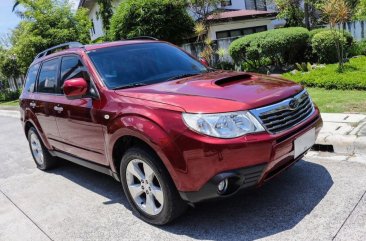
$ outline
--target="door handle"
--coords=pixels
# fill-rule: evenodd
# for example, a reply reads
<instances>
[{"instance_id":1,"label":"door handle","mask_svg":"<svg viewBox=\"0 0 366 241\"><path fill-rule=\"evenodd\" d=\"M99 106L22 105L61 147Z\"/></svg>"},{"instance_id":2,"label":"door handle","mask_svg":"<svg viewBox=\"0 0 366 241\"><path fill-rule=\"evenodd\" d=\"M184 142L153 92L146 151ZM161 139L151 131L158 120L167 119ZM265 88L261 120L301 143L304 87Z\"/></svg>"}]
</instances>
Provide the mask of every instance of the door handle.
<instances>
[{"instance_id":1,"label":"door handle","mask_svg":"<svg viewBox=\"0 0 366 241\"><path fill-rule=\"evenodd\" d=\"M34 102L32 102L29 104L31 108L35 108L36 107L36 103Z\"/></svg>"},{"instance_id":2,"label":"door handle","mask_svg":"<svg viewBox=\"0 0 366 241\"><path fill-rule=\"evenodd\" d=\"M59 106L54 106L54 110L60 113L61 112L63 111L63 107Z\"/></svg>"}]
</instances>

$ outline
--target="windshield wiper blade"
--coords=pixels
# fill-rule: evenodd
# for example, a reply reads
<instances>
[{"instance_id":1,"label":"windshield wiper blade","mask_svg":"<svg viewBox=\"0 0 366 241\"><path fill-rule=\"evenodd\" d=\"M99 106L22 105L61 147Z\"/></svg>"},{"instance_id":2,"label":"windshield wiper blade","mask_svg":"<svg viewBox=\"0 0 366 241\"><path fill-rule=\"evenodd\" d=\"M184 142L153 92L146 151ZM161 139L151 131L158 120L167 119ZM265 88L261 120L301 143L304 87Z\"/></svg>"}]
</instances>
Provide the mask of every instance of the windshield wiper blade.
<instances>
[{"instance_id":1,"label":"windshield wiper blade","mask_svg":"<svg viewBox=\"0 0 366 241\"><path fill-rule=\"evenodd\" d=\"M115 90L129 88L137 87L141 86L145 86L148 84L144 83L132 83L130 84L124 85L119 87L113 88Z\"/></svg>"},{"instance_id":2,"label":"windshield wiper blade","mask_svg":"<svg viewBox=\"0 0 366 241\"><path fill-rule=\"evenodd\" d=\"M167 79L167 81L180 79L183 78L192 76L199 75L199 73L189 73L187 74L183 74L171 77L172 78Z\"/></svg>"}]
</instances>

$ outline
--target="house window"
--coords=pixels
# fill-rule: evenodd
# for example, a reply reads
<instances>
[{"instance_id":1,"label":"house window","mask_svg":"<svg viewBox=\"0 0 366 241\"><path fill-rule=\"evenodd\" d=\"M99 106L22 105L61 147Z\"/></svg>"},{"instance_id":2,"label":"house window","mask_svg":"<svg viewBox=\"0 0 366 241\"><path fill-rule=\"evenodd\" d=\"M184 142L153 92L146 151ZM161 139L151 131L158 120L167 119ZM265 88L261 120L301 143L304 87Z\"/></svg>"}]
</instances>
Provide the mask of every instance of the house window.
<instances>
[{"instance_id":1,"label":"house window","mask_svg":"<svg viewBox=\"0 0 366 241\"><path fill-rule=\"evenodd\" d=\"M232 1L230 0L222 0L221 3L221 7L231 6L232 5Z\"/></svg>"},{"instance_id":2,"label":"house window","mask_svg":"<svg viewBox=\"0 0 366 241\"><path fill-rule=\"evenodd\" d=\"M267 31L267 26L258 26L256 27L246 28L230 30L216 32L216 37L217 39L228 38L240 37L243 36L259 32Z\"/></svg>"},{"instance_id":3,"label":"house window","mask_svg":"<svg viewBox=\"0 0 366 241\"><path fill-rule=\"evenodd\" d=\"M95 30L94 21L95 20L91 19L91 23L92 29L91 27L91 32L94 36L95 33Z\"/></svg>"},{"instance_id":4,"label":"house window","mask_svg":"<svg viewBox=\"0 0 366 241\"><path fill-rule=\"evenodd\" d=\"M247 10L252 10L267 11L266 0L245 0L245 5Z\"/></svg>"}]
</instances>

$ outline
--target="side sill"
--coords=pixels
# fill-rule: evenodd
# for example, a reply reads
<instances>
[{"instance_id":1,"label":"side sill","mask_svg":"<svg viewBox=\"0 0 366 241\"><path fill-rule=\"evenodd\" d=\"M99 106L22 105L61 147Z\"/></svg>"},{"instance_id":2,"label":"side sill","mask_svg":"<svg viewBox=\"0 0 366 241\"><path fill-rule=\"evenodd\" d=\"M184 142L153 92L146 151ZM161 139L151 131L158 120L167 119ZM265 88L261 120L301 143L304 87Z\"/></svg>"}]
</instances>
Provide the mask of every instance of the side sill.
<instances>
[{"instance_id":1,"label":"side sill","mask_svg":"<svg viewBox=\"0 0 366 241\"><path fill-rule=\"evenodd\" d=\"M110 176L114 178L116 181L121 182L117 173L112 172L112 170L107 167L102 166L98 164L73 156L63 152L57 151L49 151L52 156L55 156L85 167L96 171Z\"/></svg>"}]
</instances>

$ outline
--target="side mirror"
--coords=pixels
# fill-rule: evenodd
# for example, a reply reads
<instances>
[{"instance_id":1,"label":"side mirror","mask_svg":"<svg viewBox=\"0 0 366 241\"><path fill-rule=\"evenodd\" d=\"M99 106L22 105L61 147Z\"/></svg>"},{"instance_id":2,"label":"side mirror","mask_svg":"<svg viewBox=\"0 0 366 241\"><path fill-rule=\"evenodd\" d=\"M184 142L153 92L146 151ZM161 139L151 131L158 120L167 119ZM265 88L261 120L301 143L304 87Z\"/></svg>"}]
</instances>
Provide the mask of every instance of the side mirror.
<instances>
[{"instance_id":1,"label":"side mirror","mask_svg":"<svg viewBox=\"0 0 366 241\"><path fill-rule=\"evenodd\" d=\"M63 85L63 91L67 98L72 99L77 99L81 98L86 94L88 89L88 85L85 79L83 78L73 78L75 79L70 79L65 81Z\"/></svg>"},{"instance_id":2,"label":"side mirror","mask_svg":"<svg viewBox=\"0 0 366 241\"><path fill-rule=\"evenodd\" d=\"M201 63L202 64L207 67L209 67L209 65L208 61L204 58L201 58L199 59Z\"/></svg>"}]
</instances>

